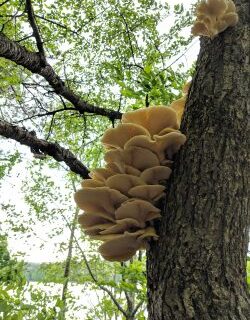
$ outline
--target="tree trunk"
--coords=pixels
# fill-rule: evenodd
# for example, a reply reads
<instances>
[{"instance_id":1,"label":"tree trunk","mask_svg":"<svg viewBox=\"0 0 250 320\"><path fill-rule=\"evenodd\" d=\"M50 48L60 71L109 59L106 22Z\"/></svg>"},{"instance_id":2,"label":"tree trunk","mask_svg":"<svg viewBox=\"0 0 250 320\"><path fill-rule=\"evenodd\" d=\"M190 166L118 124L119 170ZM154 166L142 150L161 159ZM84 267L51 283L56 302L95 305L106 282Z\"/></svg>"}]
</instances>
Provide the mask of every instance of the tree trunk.
<instances>
[{"instance_id":1,"label":"tree trunk","mask_svg":"<svg viewBox=\"0 0 250 320\"><path fill-rule=\"evenodd\" d=\"M187 135L187 142L175 159L175 167L169 185L168 192L163 209L163 216L158 226L160 240L152 244L147 263L148 283L148 311L150 320L182 320L193 319L202 320L215 319L246 320L250 318L250 303L246 285L246 258L248 239L249 213L248 199L250 198L248 155L249 146L248 141L250 135L247 105L249 101L249 14L250 10L249 0L236 0L240 20L235 28L229 28L211 41L207 38L201 40L201 48L182 124L181 131Z\"/></svg>"}]
</instances>

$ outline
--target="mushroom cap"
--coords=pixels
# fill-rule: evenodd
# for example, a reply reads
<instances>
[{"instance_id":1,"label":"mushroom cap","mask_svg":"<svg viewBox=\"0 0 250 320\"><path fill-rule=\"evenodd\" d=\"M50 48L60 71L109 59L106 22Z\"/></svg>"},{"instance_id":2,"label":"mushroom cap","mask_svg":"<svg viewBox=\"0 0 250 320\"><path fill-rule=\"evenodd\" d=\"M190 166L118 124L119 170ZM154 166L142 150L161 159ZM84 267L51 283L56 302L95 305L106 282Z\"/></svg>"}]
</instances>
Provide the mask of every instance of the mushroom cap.
<instances>
[{"instance_id":1,"label":"mushroom cap","mask_svg":"<svg viewBox=\"0 0 250 320\"><path fill-rule=\"evenodd\" d=\"M117 174L107 179L106 184L109 188L117 190L126 195L128 194L129 189L134 188L132 187L137 186L145 184L143 180L136 176L131 175L127 174Z\"/></svg>"},{"instance_id":2,"label":"mushroom cap","mask_svg":"<svg viewBox=\"0 0 250 320\"><path fill-rule=\"evenodd\" d=\"M236 13L232 12L231 12L229 13L228 13L223 16L223 20L222 21L228 26L235 26L238 22L238 15Z\"/></svg>"},{"instance_id":3,"label":"mushroom cap","mask_svg":"<svg viewBox=\"0 0 250 320\"><path fill-rule=\"evenodd\" d=\"M123 150L119 149L111 149L107 151L104 156L104 159L106 163L110 163L115 162L118 167L120 162L121 164L123 161Z\"/></svg>"},{"instance_id":4,"label":"mushroom cap","mask_svg":"<svg viewBox=\"0 0 250 320\"><path fill-rule=\"evenodd\" d=\"M84 231L86 235L92 236L100 234L102 231L108 228L113 226L115 224L113 223L103 223L105 224L100 224L94 225L90 227L85 228Z\"/></svg>"},{"instance_id":5,"label":"mushroom cap","mask_svg":"<svg viewBox=\"0 0 250 320\"><path fill-rule=\"evenodd\" d=\"M149 131L150 135L153 135L158 133L163 129L167 127L172 127L170 128L178 129L178 125L175 113L170 108L163 106L154 106L152 107L144 108L129 112L125 113L122 117L122 123L133 123L141 125Z\"/></svg>"},{"instance_id":6,"label":"mushroom cap","mask_svg":"<svg viewBox=\"0 0 250 320\"><path fill-rule=\"evenodd\" d=\"M150 167L156 166L160 164L159 160L156 154L149 150L144 148L136 147L128 147L124 152L124 159L125 163L141 171L142 171Z\"/></svg>"},{"instance_id":7,"label":"mushroom cap","mask_svg":"<svg viewBox=\"0 0 250 320\"><path fill-rule=\"evenodd\" d=\"M108 162L106 165L106 169L108 169L116 173L129 174L133 175L134 176L140 176L141 172L141 171L131 166L124 163L123 160L122 156L121 156L119 161L117 162L112 162L112 153L110 159L110 154L106 159L111 162ZM109 153L109 152L110 151L106 152Z\"/></svg>"},{"instance_id":8,"label":"mushroom cap","mask_svg":"<svg viewBox=\"0 0 250 320\"><path fill-rule=\"evenodd\" d=\"M188 81L190 82L185 83L182 89L183 94L187 95L189 90L191 86L192 81Z\"/></svg>"},{"instance_id":9,"label":"mushroom cap","mask_svg":"<svg viewBox=\"0 0 250 320\"><path fill-rule=\"evenodd\" d=\"M210 33L205 23L201 21L196 21L192 27L191 29L191 33L195 36L208 36L209 38L210 34Z\"/></svg>"},{"instance_id":10,"label":"mushroom cap","mask_svg":"<svg viewBox=\"0 0 250 320\"><path fill-rule=\"evenodd\" d=\"M129 191L129 195L135 198L137 198L150 201L157 201L160 197L164 195L164 193L165 187L161 185L142 185L131 188Z\"/></svg>"},{"instance_id":11,"label":"mushroom cap","mask_svg":"<svg viewBox=\"0 0 250 320\"><path fill-rule=\"evenodd\" d=\"M138 222L142 223L161 217L160 213L160 209L157 208L147 201L138 199L130 199L121 205L115 212L115 216L117 220L128 218L136 219Z\"/></svg>"},{"instance_id":12,"label":"mushroom cap","mask_svg":"<svg viewBox=\"0 0 250 320\"><path fill-rule=\"evenodd\" d=\"M92 179L86 179L82 181L81 184L81 185L83 188L88 187L96 188L97 187L101 187L105 186L104 182Z\"/></svg>"},{"instance_id":13,"label":"mushroom cap","mask_svg":"<svg viewBox=\"0 0 250 320\"><path fill-rule=\"evenodd\" d=\"M204 14L212 16L218 16L222 15L225 11L227 7L227 1L223 0L206 0L208 1L203 1L198 4L196 11L200 14Z\"/></svg>"},{"instance_id":14,"label":"mushroom cap","mask_svg":"<svg viewBox=\"0 0 250 320\"><path fill-rule=\"evenodd\" d=\"M126 165L124 165L125 169L125 173L128 174L136 176L140 176L141 172L141 171L129 165L124 164Z\"/></svg>"},{"instance_id":15,"label":"mushroom cap","mask_svg":"<svg viewBox=\"0 0 250 320\"><path fill-rule=\"evenodd\" d=\"M92 170L89 175L92 179L99 181L105 182L105 180L111 176L115 175L116 173L108 169L102 168L97 168L93 170Z\"/></svg>"},{"instance_id":16,"label":"mushroom cap","mask_svg":"<svg viewBox=\"0 0 250 320\"><path fill-rule=\"evenodd\" d=\"M111 226L100 232L100 234L115 234L119 233L120 234L125 232L126 231L130 231L131 227L132 229L137 228L143 228L145 227L145 223L140 224L137 220L130 218L126 218L121 220L116 220L116 224Z\"/></svg>"},{"instance_id":17,"label":"mushroom cap","mask_svg":"<svg viewBox=\"0 0 250 320\"><path fill-rule=\"evenodd\" d=\"M171 107L176 112L178 121L180 124L181 120L183 114L186 101L186 96L185 96L181 98L172 102L169 107Z\"/></svg>"},{"instance_id":18,"label":"mushroom cap","mask_svg":"<svg viewBox=\"0 0 250 320\"><path fill-rule=\"evenodd\" d=\"M155 232L154 228L151 227L144 229L142 229L132 233L126 232L118 237L105 242L99 247L99 251L103 257L105 259L109 261L127 261L135 254L137 250L145 248L145 239L151 237L156 238L158 237Z\"/></svg>"},{"instance_id":19,"label":"mushroom cap","mask_svg":"<svg viewBox=\"0 0 250 320\"><path fill-rule=\"evenodd\" d=\"M116 173L125 173L125 169L124 166L120 166L120 165L114 162L110 162L106 164L105 167L107 169L112 171Z\"/></svg>"},{"instance_id":20,"label":"mushroom cap","mask_svg":"<svg viewBox=\"0 0 250 320\"><path fill-rule=\"evenodd\" d=\"M110 261L120 261L118 262L126 261L132 258L133 255L135 255L136 251L140 249L141 245L140 241L136 241L136 237L127 236L125 234L121 236L114 239L109 240L104 243L99 247L99 251L104 259Z\"/></svg>"},{"instance_id":21,"label":"mushroom cap","mask_svg":"<svg viewBox=\"0 0 250 320\"><path fill-rule=\"evenodd\" d=\"M107 187L102 187L98 188L85 188L77 191L74 196L75 201L78 207L83 210L87 212L97 213L104 212L108 213L113 214L118 207L125 201L128 199L127 197L118 191Z\"/></svg>"},{"instance_id":22,"label":"mushroom cap","mask_svg":"<svg viewBox=\"0 0 250 320\"><path fill-rule=\"evenodd\" d=\"M156 135L161 136L162 136L168 133L175 132L179 132L180 134L180 131L175 129L169 128L165 128L158 134Z\"/></svg>"},{"instance_id":23,"label":"mushroom cap","mask_svg":"<svg viewBox=\"0 0 250 320\"><path fill-rule=\"evenodd\" d=\"M186 137L185 135L178 132L172 132L162 136L155 135L154 138L155 139L157 143L157 147L159 151L165 151L166 156L167 154L167 159L172 160L174 154L177 153L181 146L185 143L186 139Z\"/></svg>"},{"instance_id":24,"label":"mushroom cap","mask_svg":"<svg viewBox=\"0 0 250 320\"><path fill-rule=\"evenodd\" d=\"M146 227L148 228L144 229L145 231L142 235L138 236L138 238L136 239L141 240L145 240L147 238L153 238L153 240L157 240L159 237L156 233L156 231L154 227Z\"/></svg>"},{"instance_id":25,"label":"mushroom cap","mask_svg":"<svg viewBox=\"0 0 250 320\"><path fill-rule=\"evenodd\" d=\"M104 241L104 242L112 240L115 240L122 236L121 234L99 234L95 235L90 235L90 238L94 240Z\"/></svg>"},{"instance_id":26,"label":"mushroom cap","mask_svg":"<svg viewBox=\"0 0 250 320\"><path fill-rule=\"evenodd\" d=\"M155 152L156 146L155 141L153 141L150 137L141 135L133 137L129 140L128 140L124 146L124 148L125 150L129 148L130 147L138 147L150 150L150 151Z\"/></svg>"},{"instance_id":27,"label":"mushroom cap","mask_svg":"<svg viewBox=\"0 0 250 320\"><path fill-rule=\"evenodd\" d=\"M85 228L89 228L95 225L106 224L110 223L110 221L113 225L115 220L110 214L106 213L83 213L78 216L78 221L82 228L87 229Z\"/></svg>"},{"instance_id":28,"label":"mushroom cap","mask_svg":"<svg viewBox=\"0 0 250 320\"><path fill-rule=\"evenodd\" d=\"M109 163L111 162L115 162L121 168L126 165L134 168L140 171L142 171L146 169L147 168L154 166L159 165L159 160L157 156L151 151L147 149L138 147L129 147L125 149L127 150L110 150L106 153L104 157L105 161ZM134 173L131 174L135 175Z\"/></svg>"},{"instance_id":29,"label":"mushroom cap","mask_svg":"<svg viewBox=\"0 0 250 320\"><path fill-rule=\"evenodd\" d=\"M227 8L225 13L227 14L228 13L236 13L236 8L235 4L232 0L228 0L227 4Z\"/></svg>"},{"instance_id":30,"label":"mushroom cap","mask_svg":"<svg viewBox=\"0 0 250 320\"><path fill-rule=\"evenodd\" d=\"M124 145L131 137L139 135L149 135L149 132L143 127L135 123L121 123L115 128L111 128L109 129L105 132L101 141L105 147L119 148L123 148Z\"/></svg>"},{"instance_id":31,"label":"mushroom cap","mask_svg":"<svg viewBox=\"0 0 250 320\"><path fill-rule=\"evenodd\" d=\"M159 184L159 182L163 180L167 180L170 176L172 172L173 171L169 168L164 166L158 166L150 168L149 168L145 170L141 173L140 178L147 184L151 184L149 185L155 184Z\"/></svg>"}]
</instances>

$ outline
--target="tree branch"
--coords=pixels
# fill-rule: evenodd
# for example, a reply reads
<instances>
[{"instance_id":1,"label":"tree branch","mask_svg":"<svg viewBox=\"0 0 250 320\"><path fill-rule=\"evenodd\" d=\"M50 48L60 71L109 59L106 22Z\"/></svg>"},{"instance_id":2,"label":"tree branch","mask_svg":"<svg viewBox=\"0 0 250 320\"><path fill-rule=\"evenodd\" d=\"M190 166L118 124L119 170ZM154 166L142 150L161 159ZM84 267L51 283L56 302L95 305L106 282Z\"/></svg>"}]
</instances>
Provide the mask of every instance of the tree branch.
<instances>
[{"instance_id":1,"label":"tree branch","mask_svg":"<svg viewBox=\"0 0 250 320\"><path fill-rule=\"evenodd\" d=\"M88 174L89 170L76 158L74 154L69 151L69 150L62 147L57 143L53 143L42 139L37 138L34 132L31 132L26 129L25 128L13 125L3 120L0 120L0 135L4 136L4 137L13 139L24 145L28 146L39 154L52 156L55 160L59 162L63 161L70 168L72 172L79 174L83 178L89 178Z\"/></svg>"},{"instance_id":2,"label":"tree branch","mask_svg":"<svg viewBox=\"0 0 250 320\"><path fill-rule=\"evenodd\" d=\"M31 0L26 0L26 9L31 27L33 31L33 36L35 37L38 50L39 50L41 61L43 68L46 64L46 59L45 52L43 46L43 42L40 35L37 24L36 25L35 17L32 5Z\"/></svg>"},{"instance_id":3,"label":"tree branch","mask_svg":"<svg viewBox=\"0 0 250 320\"><path fill-rule=\"evenodd\" d=\"M40 54L30 51L25 48L18 43L7 38L4 34L0 32L0 57L8 59L24 67L33 73L41 75L49 83L56 93L72 103L75 108L80 114L89 113L105 116L112 120L121 118L122 113L110 109L106 109L95 106L81 99L81 97L77 94L76 94L67 87L64 82L55 72L51 65L46 62L46 64L43 68L42 64Z\"/></svg>"},{"instance_id":4,"label":"tree branch","mask_svg":"<svg viewBox=\"0 0 250 320\"><path fill-rule=\"evenodd\" d=\"M86 266L91 277L94 282L98 287L109 295L111 299L114 303L120 312L126 317L127 317L127 313L126 312L119 303L116 299L112 292L107 288L99 283L98 280L93 273L87 259L85 254L78 241L76 237L74 236L76 244L81 253L84 260Z\"/></svg>"}]
</instances>

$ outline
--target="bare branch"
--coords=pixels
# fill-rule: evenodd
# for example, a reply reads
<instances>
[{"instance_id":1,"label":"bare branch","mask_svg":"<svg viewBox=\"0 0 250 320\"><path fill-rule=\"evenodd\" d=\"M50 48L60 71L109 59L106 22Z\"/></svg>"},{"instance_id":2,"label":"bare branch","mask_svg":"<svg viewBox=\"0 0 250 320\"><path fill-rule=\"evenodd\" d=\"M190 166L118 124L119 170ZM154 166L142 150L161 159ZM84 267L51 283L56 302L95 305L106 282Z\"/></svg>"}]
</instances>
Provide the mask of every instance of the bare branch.
<instances>
[{"instance_id":1,"label":"bare branch","mask_svg":"<svg viewBox=\"0 0 250 320\"><path fill-rule=\"evenodd\" d=\"M24 47L14 41L7 38L4 34L0 32L0 56L10 60L24 67L30 71L35 74L39 74L47 80L56 93L72 103L76 110L81 114L88 113L105 116L112 120L121 118L122 113L110 109L106 109L95 106L81 99L79 95L70 90L65 84L63 80L57 75L51 65L46 62L46 66L42 66L41 59L39 54L28 50Z\"/></svg>"},{"instance_id":2,"label":"bare branch","mask_svg":"<svg viewBox=\"0 0 250 320\"><path fill-rule=\"evenodd\" d=\"M76 244L80 251L84 260L86 266L91 277L94 282L99 288L107 293L118 309L125 317L127 317L127 313L125 311L121 306L114 296L112 292L107 288L99 283L98 280L93 273L87 259L85 254L78 241L76 237L74 236Z\"/></svg>"},{"instance_id":3,"label":"bare branch","mask_svg":"<svg viewBox=\"0 0 250 320\"><path fill-rule=\"evenodd\" d=\"M70 29L66 26L58 22L51 19L49 19L43 16L41 16L37 14L35 14L35 18L36 17L43 20L48 22L52 24L54 24L76 35L78 35L78 32Z\"/></svg>"},{"instance_id":4,"label":"bare branch","mask_svg":"<svg viewBox=\"0 0 250 320\"><path fill-rule=\"evenodd\" d=\"M0 120L0 135L15 140L24 145L29 146L33 150L35 150L38 154L43 155L48 155L53 157L57 162L63 161L70 168L72 172L79 174L83 178L89 178L88 174L89 170L76 158L74 154L69 151L69 150L62 147L57 143L53 143L42 139L37 138L35 132L31 132L26 129L25 128L13 125L3 120Z\"/></svg>"},{"instance_id":5,"label":"bare branch","mask_svg":"<svg viewBox=\"0 0 250 320\"><path fill-rule=\"evenodd\" d=\"M36 41L37 47L39 51L41 59L41 63L42 63L44 67L46 63L46 58L42 40L39 32L38 27L36 23L33 9L32 5L31 0L26 0L26 9L28 16L29 21L33 31L33 36L35 37Z\"/></svg>"},{"instance_id":6,"label":"bare branch","mask_svg":"<svg viewBox=\"0 0 250 320\"><path fill-rule=\"evenodd\" d=\"M19 122L15 122L18 123L36 118L47 116L52 116L50 115L54 116L54 115L59 112L72 111L77 111L73 108L62 108L64 109L59 109L52 111L50 111L43 113L33 115L18 121Z\"/></svg>"}]
</instances>

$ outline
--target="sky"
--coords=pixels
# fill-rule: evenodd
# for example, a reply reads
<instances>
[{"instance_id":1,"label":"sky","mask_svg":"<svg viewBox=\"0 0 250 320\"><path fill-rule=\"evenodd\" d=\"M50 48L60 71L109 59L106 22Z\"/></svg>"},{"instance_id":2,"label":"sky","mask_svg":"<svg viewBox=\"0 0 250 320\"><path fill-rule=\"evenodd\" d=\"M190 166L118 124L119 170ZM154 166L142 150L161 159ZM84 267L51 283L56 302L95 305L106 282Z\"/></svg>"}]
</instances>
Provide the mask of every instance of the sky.
<instances>
[{"instance_id":1,"label":"sky","mask_svg":"<svg viewBox=\"0 0 250 320\"><path fill-rule=\"evenodd\" d=\"M69 235L69 230L66 230L51 241L47 236L47 231L51 231L53 227L49 223L39 224L35 227L36 237L31 238L28 243L23 239L14 237L13 234L9 233L9 248L12 253L22 252L24 260L28 262L34 262L38 263L43 262L49 262L57 260L64 260L66 256L58 254L58 247L55 247L55 242L68 241ZM28 179L28 175L24 169L31 161L34 158L28 148L13 141L7 141L2 145L4 150L12 150L16 148L22 153L23 162L15 167L12 172L10 177L3 182L0 192L1 196L1 202L16 204L18 205L18 209L25 212L27 211L27 207L24 202L23 196L24 196L21 190L22 180ZM177 65L181 63L188 69L196 59L199 51L199 39L196 37L185 52L171 58L171 60L167 63L170 64L176 60L178 60ZM56 173L49 170L45 173L53 176L54 180L62 184L62 175L60 178L60 173ZM172 0L168 2L172 5L184 2L186 8L190 6L190 4L195 3L195 1L187 0L184 1ZM190 29L186 29L183 35L189 36L190 32ZM168 25L174 22L169 17L168 20ZM0 224L0 230L6 228ZM2 211L0 217L4 214ZM72 198L72 206L73 204L73 196Z\"/></svg>"}]
</instances>

